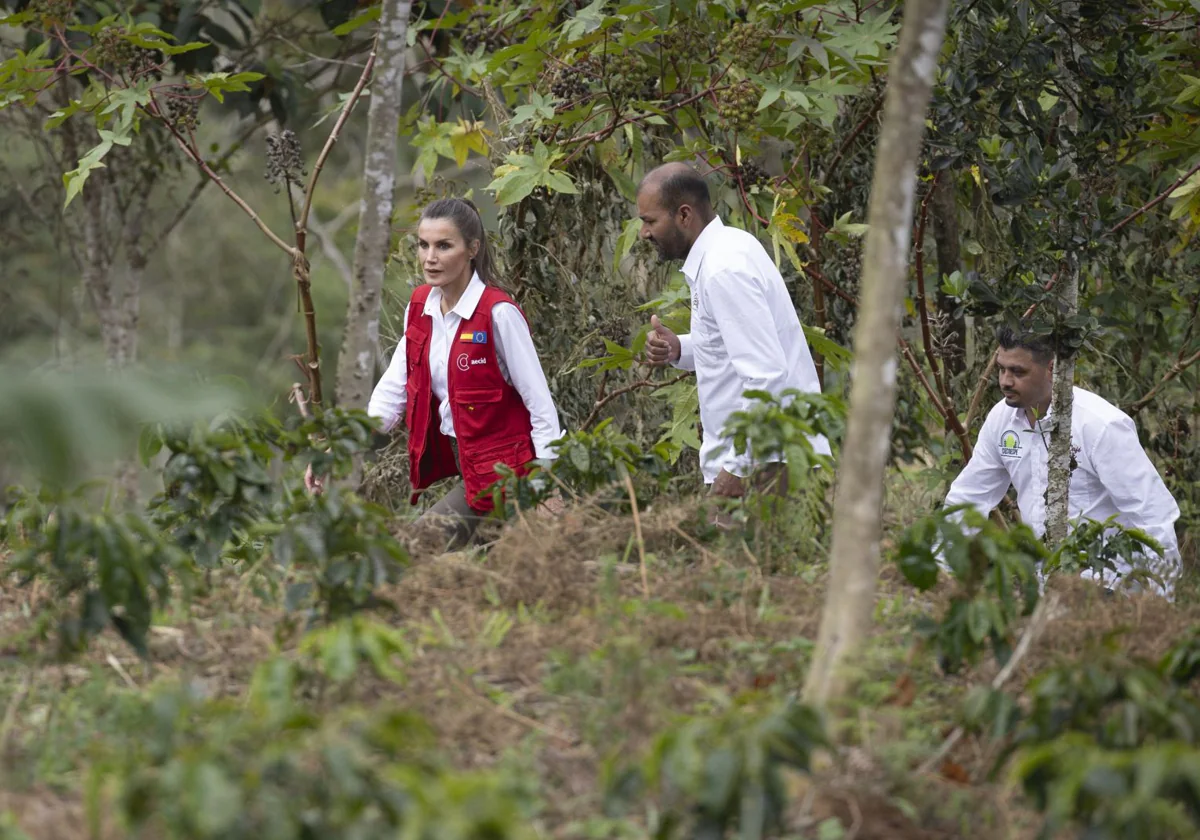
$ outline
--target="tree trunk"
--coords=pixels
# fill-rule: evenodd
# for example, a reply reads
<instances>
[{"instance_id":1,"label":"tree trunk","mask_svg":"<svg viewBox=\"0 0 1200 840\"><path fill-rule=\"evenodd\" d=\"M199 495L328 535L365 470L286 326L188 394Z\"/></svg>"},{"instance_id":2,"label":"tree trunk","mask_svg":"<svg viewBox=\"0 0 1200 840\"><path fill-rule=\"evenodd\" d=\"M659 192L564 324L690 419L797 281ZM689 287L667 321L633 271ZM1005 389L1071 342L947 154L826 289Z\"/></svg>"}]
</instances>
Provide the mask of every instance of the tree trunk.
<instances>
[{"instance_id":1,"label":"tree trunk","mask_svg":"<svg viewBox=\"0 0 1200 840\"><path fill-rule=\"evenodd\" d=\"M394 203L398 130L407 46L407 30L412 0L384 0L377 38L377 61L369 107L363 190L353 265L353 281L337 371L336 400L342 408L366 408L373 383L376 364L383 280L390 239L390 225Z\"/></svg>"},{"instance_id":2,"label":"tree trunk","mask_svg":"<svg viewBox=\"0 0 1200 840\"><path fill-rule=\"evenodd\" d=\"M954 182L947 171L934 187L931 211L933 216L938 272L937 306L939 314L939 345L944 348L943 363L949 377L963 373L966 357L966 327L964 315L952 319L948 314L955 306L955 300L941 291L941 278L961 269L961 240Z\"/></svg>"},{"instance_id":3,"label":"tree trunk","mask_svg":"<svg viewBox=\"0 0 1200 840\"><path fill-rule=\"evenodd\" d=\"M1045 501L1046 509L1045 541L1052 547L1059 545L1067 536L1069 525L1069 490L1073 459L1072 444L1073 388L1075 357L1074 350L1059 341L1054 365L1051 410L1052 426L1050 432L1047 485ZM1069 282L1061 284L1059 320L1066 320L1077 313L1079 284L1078 265L1072 256L1073 265L1069 269Z\"/></svg>"},{"instance_id":4,"label":"tree trunk","mask_svg":"<svg viewBox=\"0 0 1200 840\"><path fill-rule=\"evenodd\" d=\"M948 0L906 0L899 45L891 64L885 108L872 185L859 317L855 329L855 354L847 434L842 453L833 529L830 577L815 657L804 688L805 700L822 706L841 696L848 684L843 667L864 639L870 627L878 571L884 477L889 451L897 378L896 347L905 289L917 167L927 111L944 34Z\"/></svg>"}]
</instances>

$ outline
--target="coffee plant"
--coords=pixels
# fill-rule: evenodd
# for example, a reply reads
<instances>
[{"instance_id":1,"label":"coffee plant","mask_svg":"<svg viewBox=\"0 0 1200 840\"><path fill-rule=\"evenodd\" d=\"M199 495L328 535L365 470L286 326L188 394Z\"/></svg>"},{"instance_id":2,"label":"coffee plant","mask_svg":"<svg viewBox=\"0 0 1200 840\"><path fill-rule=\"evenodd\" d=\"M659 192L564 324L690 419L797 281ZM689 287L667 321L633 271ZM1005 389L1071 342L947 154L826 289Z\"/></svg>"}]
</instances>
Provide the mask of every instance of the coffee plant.
<instances>
[{"instance_id":1,"label":"coffee plant","mask_svg":"<svg viewBox=\"0 0 1200 840\"><path fill-rule=\"evenodd\" d=\"M81 505L61 500L51 502L27 492L18 498L5 518L0 532L11 551L0 570L15 577L17 586L27 586L38 580L47 583L62 614L59 624L60 648L66 653L78 652L96 635L110 627L143 656L147 654L146 638L156 609L165 607L178 586L186 589L193 572L187 555L137 512L87 512Z\"/></svg>"},{"instance_id":2,"label":"coffee plant","mask_svg":"<svg viewBox=\"0 0 1200 840\"><path fill-rule=\"evenodd\" d=\"M974 663L989 646L996 660L1003 665L1012 653L1013 631L1018 618L1031 614L1039 599L1038 569L1048 556L1048 551L1028 526L1018 525L1005 529L968 507L958 506L923 518L903 532L894 559L906 580L923 592L935 588L943 571L949 574L953 588L946 611L938 620L923 616L917 623L918 633L931 645L944 669L953 673L965 663Z\"/></svg>"},{"instance_id":3,"label":"coffee plant","mask_svg":"<svg viewBox=\"0 0 1200 840\"><path fill-rule=\"evenodd\" d=\"M629 768L610 767L608 787L614 807L626 806L633 794L653 793L656 807L650 820L652 836L666 840L689 837L720 838L733 831L746 840L757 840L776 835L782 827L785 802L784 771L808 772L814 752L829 745L820 713L795 701L773 702L751 695L739 699L716 715L683 720L658 737L641 766Z\"/></svg>"}]
</instances>

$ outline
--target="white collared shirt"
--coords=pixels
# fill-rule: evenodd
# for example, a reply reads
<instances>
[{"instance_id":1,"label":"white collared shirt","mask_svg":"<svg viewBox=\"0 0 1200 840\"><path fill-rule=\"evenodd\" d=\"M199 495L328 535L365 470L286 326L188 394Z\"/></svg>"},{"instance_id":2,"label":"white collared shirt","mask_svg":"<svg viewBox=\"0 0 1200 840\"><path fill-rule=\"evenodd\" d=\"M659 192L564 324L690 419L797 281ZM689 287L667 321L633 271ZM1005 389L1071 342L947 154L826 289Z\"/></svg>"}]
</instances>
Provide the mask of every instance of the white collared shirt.
<instances>
[{"instance_id":1,"label":"white collared shirt","mask_svg":"<svg viewBox=\"0 0 1200 840\"><path fill-rule=\"evenodd\" d=\"M724 225L718 216L708 224L692 246L682 270L692 292L691 333L680 336L681 354L676 367L696 373L703 437L700 458L704 482L711 485L722 468L744 478L753 466L748 453L735 455L731 439L723 433L730 414L748 408L755 402L742 396L748 390L764 390L777 396L787 388L815 394L821 392L815 365L794 306L777 267L757 239L748 232ZM817 453L830 454L829 442L819 434L811 440Z\"/></svg>"},{"instance_id":2,"label":"white collared shirt","mask_svg":"<svg viewBox=\"0 0 1200 840\"><path fill-rule=\"evenodd\" d=\"M1069 486L1068 517L1073 523L1082 520L1104 521L1114 514L1118 523L1145 531L1163 546L1167 567L1156 570L1169 581L1176 573L1180 557L1174 526L1180 510L1140 443L1133 421L1115 406L1093 393L1077 387L1073 388L1072 443L1076 464ZM946 498L946 505L970 504L986 516L997 506L1011 485L1016 489L1022 521L1042 537L1045 530L1045 496L1048 479L1048 447L1052 414L1032 428L1023 409L1011 407L1002 399L990 412L983 425L970 461L952 484ZM1122 567L1121 575L1131 570Z\"/></svg>"},{"instance_id":3,"label":"white collared shirt","mask_svg":"<svg viewBox=\"0 0 1200 840\"><path fill-rule=\"evenodd\" d=\"M531 416L533 445L538 459L553 460L558 456L550 444L562 437L557 411L527 323L518 309L512 303L502 302L494 306L491 313L497 359L503 379L518 391ZM429 344L429 359L433 394L438 403L441 433L454 437L455 433L448 395L448 368L451 345L463 321L472 317L486 287L476 273L455 307L443 315L441 311L442 295L439 288L430 289L423 312L431 318L432 328ZM407 378L406 340L402 337L384 374L372 393L367 414L381 420L385 431L390 431L404 415L407 399L405 386ZM408 323L409 311L406 305L404 324Z\"/></svg>"}]
</instances>

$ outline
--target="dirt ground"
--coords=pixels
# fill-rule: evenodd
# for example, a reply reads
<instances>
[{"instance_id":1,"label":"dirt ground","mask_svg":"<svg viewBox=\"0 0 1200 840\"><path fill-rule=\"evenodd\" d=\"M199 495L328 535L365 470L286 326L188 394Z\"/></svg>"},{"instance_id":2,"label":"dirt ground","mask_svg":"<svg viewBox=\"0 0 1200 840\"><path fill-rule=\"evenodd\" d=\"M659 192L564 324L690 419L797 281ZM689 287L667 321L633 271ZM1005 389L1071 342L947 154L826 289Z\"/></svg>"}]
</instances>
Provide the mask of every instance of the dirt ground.
<instances>
[{"instance_id":1,"label":"dirt ground","mask_svg":"<svg viewBox=\"0 0 1200 840\"><path fill-rule=\"evenodd\" d=\"M798 692L823 606L824 570L799 558L790 567L768 572L746 540L710 543L696 536L697 510L685 507L646 511L635 519L582 506L555 520L527 519L493 534L489 550L441 554L434 538L407 533L414 560L401 582L381 593L397 607L385 620L402 630L413 647L404 685L365 675L325 702L388 705L415 710L430 723L445 754L460 768L488 767L517 752L532 758L547 806L540 818L549 836L567 837L566 825L598 810L602 761L617 752L636 756L676 716L704 709L715 693ZM913 615L939 606L944 595L919 596L886 564L880 583L877 634L865 652L851 720L839 729L841 746L813 775L792 778L795 837L807 837L822 820L836 819L856 839L1033 837L1037 823L1009 785L983 782L993 747L965 737L930 773L915 774L923 759L954 727L957 701L968 686L994 677L994 664L949 678L914 647ZM279 650L293 656L302 630L294 619L258 596L244 578L215 577L208 592L164 618L152 631L150 661L142 662L114 635L103 636L85 654L64 663L55 659L53 630L37 620L57 607L52 594L37 587L0 589L0 753L9 768L0 779L0 809L33 840L93 837L84 817L79 772L23 787L8 784L14 764L35 755L38 714L49 693L78 691L97 679L127 692L179 676L199 684L209 696L242 696L256 664ZM1152 596L1106 597L1091 583L1071 579L1051 585L1059 605L1006 686L1018 690L1033 674L1119 630L1124 648L1136 656L1156 657L1200 619L1200 605L1171 605ZM112 825L102 825L98 837L118 837Z\"/></svg>"}]
</instances>

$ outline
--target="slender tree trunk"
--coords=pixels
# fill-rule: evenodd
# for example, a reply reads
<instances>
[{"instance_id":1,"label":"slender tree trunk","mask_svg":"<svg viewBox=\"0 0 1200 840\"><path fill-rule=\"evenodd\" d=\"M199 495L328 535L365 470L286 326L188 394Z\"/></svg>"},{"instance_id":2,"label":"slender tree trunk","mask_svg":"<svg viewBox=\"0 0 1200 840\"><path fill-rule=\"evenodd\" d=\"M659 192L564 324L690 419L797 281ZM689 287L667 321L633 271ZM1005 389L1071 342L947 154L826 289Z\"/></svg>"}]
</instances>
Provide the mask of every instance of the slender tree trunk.
<instances>
[{"instance_id":1,"label":"slender tree trunk","mask_svg":"<svg viewBox=\"0 0 1200 840\"><path fill-rule=\"evenodd\" d=\"M1073 349L1060 344L1056 351L1051 408L1052 427L1050 433L1047 486L1045 499L1046 511L1045 541L1051 546L1056 546L1067 537L1069 525L1069 491L1072 468L1072 427L1075 354ZM1072 264L1068 270L1070 282L1060 283L1060 303L1059 320L1065 320L1077 313L1079 284L1078 263L1072 254Z\"/></svg>"},{"instance_id":2,"label":"slender tree trunk","mask_svg":"<svg viewBox=\"0 0 1200 840\"><path fill-rule=\"evenodd\" d=\"M939 343L946 351L942 357L948 379L963 372L966 356L966 327L964 315L952 319L947 315L955 306L955 300L940 290L942 277L961 269L961 239L954 181L947 171L934 187L931 210L933 218L938 272L937 304L939 315Z\"/></svg>"},{"instance_id":3,"label":"slender tree trunk","mask_svg":"<svg viewBox=\"0 0 1200 840\"><path fill-rule=\"evenodd\" d=\"M412 0L384 0L377 38L377 61L369 107L363 190L353 265L353 279L342 345L338 361L336 395L338 404L344 408L366 408L372 387L376 365L383 280L390 239L390 224L394 203L398 130L407 46L407 30Z\"/></svg>"},{"instance_id":4,"label":"slender tree trunk","mask_svg":"<svg viewBox=\"0 0 1200 840\"><path fill-rule=\"evenodd\" d=\"M897 377L896 347L905 288L917 166L927 110L943 40L948 0L906 0L899 45L891 62L885 108L872 185L859 317L855 329L855 355L847 435L843 449L834 518L830 578L815 657L804 689L805 700L822 706L842 695L847 685L844 666L869 632L878 571L884 476L889 450Z\"/></svg>"}]
</instances>

